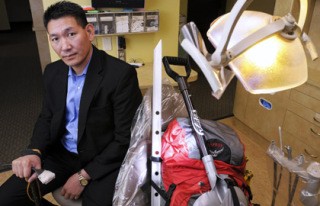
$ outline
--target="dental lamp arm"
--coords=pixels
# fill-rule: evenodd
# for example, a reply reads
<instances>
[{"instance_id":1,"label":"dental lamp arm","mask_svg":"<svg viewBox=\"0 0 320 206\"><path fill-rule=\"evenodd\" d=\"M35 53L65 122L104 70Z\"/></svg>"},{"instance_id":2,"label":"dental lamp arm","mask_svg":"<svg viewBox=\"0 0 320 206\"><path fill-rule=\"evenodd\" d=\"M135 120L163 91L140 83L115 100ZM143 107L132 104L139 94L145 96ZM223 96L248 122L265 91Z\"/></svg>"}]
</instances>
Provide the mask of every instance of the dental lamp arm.
<instances>
[{"instance_id":1,"label":"dental lamp arm","mask_svg":"<svg viewBox=\"0 0 320 206\"><path fill-rule=\"evenodd\" d=\"M215 51L212 56L212 66L217 67L221 65L225 66L226 65L224 61L226 60L226 50L232 34L235 27L240 17L244 11L249 5L253 0L238 0L231 10L230 15L226 24L224 28L222 38L219 43Z\"/></svg>"},{"instance_id":2,"label":"dental lamp arm","mask_svg":"<svg viewBox=\"0 0 320 206\"><path fill-rule=\"evenodd\" d=\"M253 33L248 36L226 51L227 56L226 63L225 61L226 65L228 63L237 57L252 46L258 42L274 34L284 30L287 26L288 30L292 31L294 26L295 26L295 22L293 16L289 14L288 15L277 20L265 26ZM290 35L283 33L283 37L290 39L296 38L298 36L296 31L295 31Z\"/></svg>"},{"instance_id":3,"label":"dental lamp arm","mask_svg":"<svg viewBox=\"0 0 320 206\"><path fill-rule=\"evenodd\" d=\"M307 0L300 0L300 8L298 24L302 31L304 31L304 24L305 24L309 8L309 1ZM301 38L304 43L305 43L305 47L306 47L311 57L312 61L316 60L318 58L318 54L316 49L313 43L307 34L303 32Z\"/></svg>"},{"instance_id":4,"label":"dental lamp arm","mask_svg":"<svg viewBox=\"0 0 320 206\"><path fill-rule=\"evenodd\" d=\"M197 48L187 39L183 39L185 40L182 40L181 45L184 50L188 52L189 56L190 55L200 68L201 69L214 93L217 92L221 91L223 87L222 86L219 80L219 78L217 74L213 72L212 73L211 67L209 63L206 59L203 54L201 54Z\"/></svg>"},{"instance_id":5,"label":"dental lamp arm","mask_svg":"<svg viewBox=\"0 0 320 206\"><path fill-rule=\"evenodd\" d=\"M301 39L302 37L302 41L304 42L307 49L311 57L312 62L313 61L317 59L318 57L317 49L316 48L309 36L305 33L303 33Z\"/></svg>"},{"instance_id":6,"label":"dental lamp arm","mask_svg":"<svg viewBox=\"0 0 320 206\"><path fill-rule=\"evenodd\" d=\"M298 26L302 29L300 30L304 30L304 25L307 17L309 4L308 0L299 0L300 4L300 8L299 17L298 24L297 22Z\"/></svg>"}]
</instances>

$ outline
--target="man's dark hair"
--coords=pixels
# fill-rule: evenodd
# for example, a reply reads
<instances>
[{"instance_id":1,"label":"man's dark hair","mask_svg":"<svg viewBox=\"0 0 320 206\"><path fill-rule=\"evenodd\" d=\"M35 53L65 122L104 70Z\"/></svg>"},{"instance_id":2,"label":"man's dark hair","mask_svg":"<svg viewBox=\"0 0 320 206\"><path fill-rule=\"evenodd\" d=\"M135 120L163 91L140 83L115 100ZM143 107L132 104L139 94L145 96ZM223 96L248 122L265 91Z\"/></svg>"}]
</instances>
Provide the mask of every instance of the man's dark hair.
<instances>
[{"instance_id":1,"label":"man's dark hair","mask_svg":"<svg viewBox=\"0 0 320 206\"><path fill-rule=\"evenodd\" d=\"M43 18L44 25L46 29L48 24L50 20L55 20L61 18L61 17L70 16L74 17L79 25L80 25L84 28L88 23L86 17L85 11L82 8L82 7L75 3L67 1L60 1L48 7L45 12Z\"/></svg>"}]
</instances>

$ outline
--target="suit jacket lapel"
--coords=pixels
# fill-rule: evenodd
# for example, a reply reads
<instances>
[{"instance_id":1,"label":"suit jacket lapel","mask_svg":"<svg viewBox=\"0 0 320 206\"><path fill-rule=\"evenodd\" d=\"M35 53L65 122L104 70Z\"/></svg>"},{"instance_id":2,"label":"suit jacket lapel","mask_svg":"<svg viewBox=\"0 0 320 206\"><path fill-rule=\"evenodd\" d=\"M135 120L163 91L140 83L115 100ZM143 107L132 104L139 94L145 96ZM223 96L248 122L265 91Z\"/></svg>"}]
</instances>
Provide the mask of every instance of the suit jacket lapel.
<instances>
[{"instance_id":1,"label":"suit jacket lapel","mask_svg":"<svg viewBox=\"0 0 320 206\"><path fill-rule=\"evenodd\" d=\"M53 80L54 84L50 85L56 89L52 90L56 92L52 94L56 101L56 116L52 121L52 130L50 131L53 131L52 136L55 137L57 136L64 131L63 128L63 124L65 117L66 100L67 90L68 69L67 65L63 64L63 66L59 65L56 69L59 71L55 77L54 76L55 80L54 82Z\"/></svg>"},{"instance_id":2,"label":"suit jacket lapel","mask_svg":"<svg viewBox=\"0 0 320 206\"><path fill-rule=\"evenodd\" d=\"M58 96L56 97L59 98L59 104L62 104L57 108L65 108L66 106L66 97L67 93L68 77L68 68L69 68L66 64L65 67L59 74L58 80L55 85Z\"/></svg>"},{"instance_id":3,"label":"suit jacket lapel","mask_svg":"<svg viewBox=\"0 0 320 206\"><path fill-rule=\"evenodd\" d=\"M102 79L102 75L99 74L102 70L102 68L100 62L100 55L98 50L93 46L93 53L91 59L86 76L85 82L82 93L81 97L79 114L78 131L78 143L81 138L83 134L87 118L88 111L93 98L96 90L98 87Z\"/></svg>"}]
</instances>

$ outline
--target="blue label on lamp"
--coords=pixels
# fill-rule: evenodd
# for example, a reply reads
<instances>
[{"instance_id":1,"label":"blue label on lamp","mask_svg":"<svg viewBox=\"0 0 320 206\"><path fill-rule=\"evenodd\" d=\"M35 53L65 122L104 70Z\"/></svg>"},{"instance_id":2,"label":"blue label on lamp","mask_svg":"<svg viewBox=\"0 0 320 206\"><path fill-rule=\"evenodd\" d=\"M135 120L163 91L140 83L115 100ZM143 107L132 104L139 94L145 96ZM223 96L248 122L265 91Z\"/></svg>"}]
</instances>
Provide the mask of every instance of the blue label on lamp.
<instances>
[{"instance_id":1,"label":"blue label on lamp","mask_svg":"<svg viewBox=\"0 0 320 206\"><path fill-rule=\"evenodd\" d=\"M271 110L272 108L272 103L267 100L263 98L259 98L259 104L263 107L268 110Z\"/></svg>"}]
</instances>

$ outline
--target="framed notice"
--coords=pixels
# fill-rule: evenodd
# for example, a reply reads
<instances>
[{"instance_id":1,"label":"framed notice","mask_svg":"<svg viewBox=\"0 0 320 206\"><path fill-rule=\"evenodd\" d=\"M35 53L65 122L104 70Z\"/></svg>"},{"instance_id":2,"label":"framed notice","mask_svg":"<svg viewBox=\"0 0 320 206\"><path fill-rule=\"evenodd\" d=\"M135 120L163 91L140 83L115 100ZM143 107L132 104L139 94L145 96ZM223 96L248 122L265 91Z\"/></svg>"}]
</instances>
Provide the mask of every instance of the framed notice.
<instances>
[{"instance_id":1,"label":"framed notice","mask_svg":"<svg viewBox=\"0 0 320 206\"><path fill-rule=\"evenodd\" d=\"M146 29L147 32L156 31L158 31L159 25L159 12L146 12L146 21L145 25Z\"/></svg>"},{"instance_id":2,"label":"framed notice","mask_svg":"<svg viewBox=\"0 0 320 206\"><path fill-rule=\"evenodd\" d=\"M144 17L144 13L140 12L136 13L132 13L131 18L131 23L130 30L131 28L130 32L144 32L145 21Z\"/></svg>"},{"instance_id":3,"label":"framed notice","mask_svg":"<svg viewBox=\"0 0 320 206\"><path fill-rule=\"evenodd\" d=\"M129 31L129 14L127 13L117 13L116 12L115 17L116 33L128 33Z\"/></svg>"}]
</instances>

